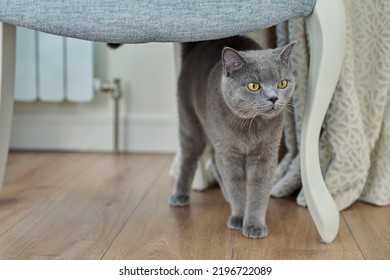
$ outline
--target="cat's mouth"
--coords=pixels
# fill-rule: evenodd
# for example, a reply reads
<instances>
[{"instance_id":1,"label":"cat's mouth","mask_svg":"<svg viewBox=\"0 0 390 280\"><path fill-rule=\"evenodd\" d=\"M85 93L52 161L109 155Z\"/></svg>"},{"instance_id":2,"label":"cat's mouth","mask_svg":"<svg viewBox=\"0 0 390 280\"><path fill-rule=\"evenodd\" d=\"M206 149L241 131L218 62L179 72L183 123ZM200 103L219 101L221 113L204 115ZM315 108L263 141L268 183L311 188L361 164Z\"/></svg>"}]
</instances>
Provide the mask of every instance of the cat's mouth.
<instances>
[{"instance_id":1,"label":"cat's mouth","mask_svg":"<svg viewBox=\"0 0 390 280\"><path fill-rule=\"evenodd\" d=\"M241 118L246 119L251 119L256 117L258 117L256 116L269 118L277 115L282 111L283 107L281 104L275 103L269 104L271 103L262 103L258 104L251 104L246 110L240 109L238 109L233 106L231 108L233 112Z\"/></svg>"},{"instance_id":2,"label":"cat's mouth","mask_svg":"<svg viewBox=\"0 0 390 280\"><path fill-rule=\"evenodd\" d=\"M274 115L280 112L281 110L280 106L279 106L276 104L270 104L263 106L259 106L257 109L258 113L261 115L266 115L271 116L269 115Z\"/></svg>"}]
</instances>

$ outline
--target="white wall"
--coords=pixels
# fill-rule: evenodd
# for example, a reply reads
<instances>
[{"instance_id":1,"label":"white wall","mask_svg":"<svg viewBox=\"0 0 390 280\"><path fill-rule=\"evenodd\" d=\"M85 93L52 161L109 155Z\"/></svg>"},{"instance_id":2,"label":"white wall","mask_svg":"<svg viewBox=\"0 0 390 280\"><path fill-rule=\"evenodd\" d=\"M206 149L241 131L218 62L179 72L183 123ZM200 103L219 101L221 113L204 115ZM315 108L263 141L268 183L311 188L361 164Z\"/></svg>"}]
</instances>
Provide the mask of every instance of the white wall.
<instances>
[{"instance_id":1,"label":"white wall","mask_svg":"<svg viewBox=\"0 0 390 280\"><path fill-rule=\"evenodd\" d=\"M172 152L176 150L177 144L176 85L174 43L154 43L134 45L123 45L119 49L111 50L103 43L96 43L95 50L95 76L103 81L117 78L121 79L124 96L121 105L121 149L125 151L160 152ZM98 93L92 102L86 104L64 103L44 103L40 102L15 104L13 127L11 138L11 149L70 150L111 151L113 146L113 103L109 96Z\"/></svg>"}]
</instances>

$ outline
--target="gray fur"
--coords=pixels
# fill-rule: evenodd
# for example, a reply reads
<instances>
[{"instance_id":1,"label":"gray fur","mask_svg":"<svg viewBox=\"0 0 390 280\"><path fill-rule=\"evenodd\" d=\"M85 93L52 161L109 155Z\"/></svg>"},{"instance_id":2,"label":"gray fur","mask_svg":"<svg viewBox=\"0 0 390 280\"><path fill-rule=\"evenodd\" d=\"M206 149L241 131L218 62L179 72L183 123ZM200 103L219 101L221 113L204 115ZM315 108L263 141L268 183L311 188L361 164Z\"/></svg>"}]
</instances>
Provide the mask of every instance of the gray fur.
<instances>
[{"instance_id":1,"label":"gray fur","mask_svg":"<svg viewBox=\"0 0 390 280\"><path fill-rule=\"evenodd\" d=\"M249 38L237 36L226 39L183 44L182 70L179 78L178 99L180 148L179 172L170 201L172 206L185 206L189 204L191 186L198 160L206 145L211 145L213 152L214 173L226 199L230 203L231 211L227 224L230 229L242 229L243 235L250 238L261 238L267 236L268 232L265 221L266 211L271 189L272 178L277 164L278 150L282 133L283 109L290 100L294 86L294 79L288 63L291 50L295 42L285 47L271 50L260 50L259 46ZM248 82L259 82L261 86L258 92L250 92L247 87ZM282 80L288 80L288 86L284 89L277 88L277 83Z\"/></svg>"}]
</instances>

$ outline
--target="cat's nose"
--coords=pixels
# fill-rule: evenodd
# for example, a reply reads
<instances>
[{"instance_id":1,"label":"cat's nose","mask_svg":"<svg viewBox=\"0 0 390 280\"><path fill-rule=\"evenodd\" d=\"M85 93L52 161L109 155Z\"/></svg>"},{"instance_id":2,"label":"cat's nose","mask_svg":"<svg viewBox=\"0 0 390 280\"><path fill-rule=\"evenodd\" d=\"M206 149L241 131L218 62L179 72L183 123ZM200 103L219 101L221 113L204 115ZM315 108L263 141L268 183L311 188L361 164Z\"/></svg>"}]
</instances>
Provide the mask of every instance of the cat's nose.
<instances>
[{"instance_id":1,"label":"cat's nose","mask_svg":"<svg viewBox=\"0 0 390 280\"><path fill-rule=\"evenodd\" d=\"M275 104L275 103L278 99L278 97L270 97L269 100L270 101L274 104Z\"/></svg>"}]
</instances>

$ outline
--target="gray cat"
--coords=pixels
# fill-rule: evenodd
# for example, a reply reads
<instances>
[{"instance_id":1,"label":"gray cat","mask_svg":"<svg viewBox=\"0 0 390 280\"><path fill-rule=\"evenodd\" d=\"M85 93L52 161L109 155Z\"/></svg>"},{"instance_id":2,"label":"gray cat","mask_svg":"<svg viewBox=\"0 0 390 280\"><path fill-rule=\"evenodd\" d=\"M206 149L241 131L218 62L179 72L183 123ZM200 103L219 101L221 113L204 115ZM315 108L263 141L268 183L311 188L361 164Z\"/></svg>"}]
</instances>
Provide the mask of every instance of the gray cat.
<instances>
[{"instance_id":1,"label":"gray cat","mask_svg":"<svg viewBox=\"0 0 390 280\"><path fill-rule=\"evenodd\" d=\"M261 238L268 235L265 219L267 206L270 194L273 175L277 164L278 150L282 135L283 119L282 112L292 95L294 86L294 78L289 66L289 57L295 41L282 48L263 50L252 40L246 37L237 36L225 39L182 44L182 68L178 85L179 130L180 144L179 172L170 201L171 206L185 206L189 204L191 187L198 160L206 145L211 145L213 153L214 174L226 199L230 204L232 210L226 226L232 229L242 229L243 236L251 238Z\"/></svg>"}]
</instances>

